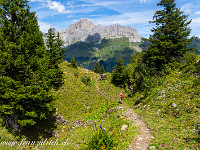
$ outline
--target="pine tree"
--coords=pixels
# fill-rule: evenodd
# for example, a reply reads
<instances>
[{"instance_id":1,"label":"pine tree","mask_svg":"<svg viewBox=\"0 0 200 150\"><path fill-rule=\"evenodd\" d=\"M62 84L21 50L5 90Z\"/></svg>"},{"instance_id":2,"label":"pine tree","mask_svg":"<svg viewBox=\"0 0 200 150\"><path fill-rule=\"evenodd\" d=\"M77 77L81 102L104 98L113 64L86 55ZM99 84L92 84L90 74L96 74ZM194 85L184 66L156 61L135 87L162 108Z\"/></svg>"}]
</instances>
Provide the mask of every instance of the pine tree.
<instances>
[{"instance_id":1,"label":"pine tree","mask_svg":"<svg viewBox=\"0 0 200 150\"><path fill-rule=\"evenodd\" d=\"M100 73L103 74L105 73L103 65L102 65L100 69Z\"/></svg>"},{"instance_id":2,"label":"pine tree","mask_svg":"<svg viewBox=\"0 0 200 150\"><path fill-rule=\"evenodd\" d=\"M71 66L74 68L78 68L77 65L75 58L74 57L69 61L71 62Z\"/></svg>"},{"instance_id":3,"label":"pine tree","mask_svg":"<svg viewBox=\"0 0 200 150\"><path fill-rule=\"evenodd\" d=\"M125 80L124 72L125 66L123 66L123 62L122 58L121 58L117 60L117 64L116 64L112 73L112 77L111 81L114 85L118 86L122 86L124 83L126 79Z\"/></svg>"},{"instance_id":4,"label":"pine tree","mask_svg":"<svg viewBox=\"0 0 200 150\"><path fill-rule=\"evenodd\" d=\"M173 61L173 59L184 55L187 51L191 50L186 46L191 42L191 40L186 38L190 35L191 30L188 26L191 22L191 20L187 22L187 15L183 15L183 12L178 8L176 6L175 0L162 0L156 5L159 6L163 6L164 8L163 10L159 10L154 13L153 20L155 21L150 21L150 23L154 23L157 25L151 30L154 34L150 36L149 41L151 43L148 48L145 52L145 59L146 63L149 63L149 66L154 65L157 69L161 68L163 64L167 64L169 62Z\"/></svg>"},{"instance_id":5,"label":"pine tree","mask_svg":"<svg viewBox=\"0 0 200 150\"><path fill-rule=\"evenodd\" d=\"M96 73L100 73L100 68L98 60L95 65L94 72Z\"/></svg>"},{"instance_id":6,"label":"pine tree","mask_svg":"<svg viewBox=\"0 0 200 150\"><path fill-rule=\"evenodd\" d=\"M43 39L42 34L39 30L37 19L34 12L30 12L30 8L27 0L1 0L0 9L0 67L4 66L3 67L0 72L0 113L4 120L10 119L13 115L17 116L17 120L20 126L31 126L35 124L42 119L46 119L48 115L50 115L53 110L52 104L53 98L50 93L51 87L51 80L48 79L48 66L46 62L46 52Z\"/></svg>"}]
</instances>

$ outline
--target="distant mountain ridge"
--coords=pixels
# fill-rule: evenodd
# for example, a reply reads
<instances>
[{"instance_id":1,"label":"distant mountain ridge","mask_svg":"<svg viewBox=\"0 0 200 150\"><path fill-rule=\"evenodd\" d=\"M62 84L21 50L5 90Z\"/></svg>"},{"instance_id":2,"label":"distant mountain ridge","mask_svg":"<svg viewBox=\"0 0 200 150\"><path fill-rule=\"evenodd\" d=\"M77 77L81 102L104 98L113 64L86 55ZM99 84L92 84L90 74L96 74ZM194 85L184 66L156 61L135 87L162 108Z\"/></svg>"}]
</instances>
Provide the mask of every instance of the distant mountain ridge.
<instances>
[{"instance_id":1,"label":"distant mountain ridge","mask_svg":"<svg viewBox=\"0 0 200 150\"><path fill-rule=\"evenodd\" d=\"M123 26L119 24L115 24L106 26L98 25L94 25L90 20L86 18L82 18L81 20L70 25L66 30L62 30L60 33L60 35L62 39L64 42L64 46L67 46L79 41L86 42L91 42L98 43L104 38L108 39L111 38L118 38L125 37L129 39L129 42L139 42L141 41L141 37L136 30L131 27L129 27ZM53 29L53 32L59 32L55 29Z\"/></svg>"}]
</instances>

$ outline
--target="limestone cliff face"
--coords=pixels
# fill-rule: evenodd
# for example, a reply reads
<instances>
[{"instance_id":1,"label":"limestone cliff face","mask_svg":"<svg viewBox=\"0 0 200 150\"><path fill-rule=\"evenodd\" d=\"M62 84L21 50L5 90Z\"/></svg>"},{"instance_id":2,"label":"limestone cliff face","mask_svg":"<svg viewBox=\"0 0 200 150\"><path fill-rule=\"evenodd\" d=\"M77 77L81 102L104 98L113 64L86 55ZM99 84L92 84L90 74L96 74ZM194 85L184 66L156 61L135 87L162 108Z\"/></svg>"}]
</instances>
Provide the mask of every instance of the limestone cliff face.
<instances>
[{"instance_id":1,"label":"limestone cliff face","mask_svg":"<svg viewBox=\"0 0 200 150\"><path fill-rule=\"evenodd\" d=\"M106 38L116 38L125 37L129 38L129 42L139 42L141 41L141 37L137 32L136 30L131 27L126 27L119 24L108 25L108 26L95 25L89 20L85 18L84 18L77 22L76 22L68 27L66 30L62 30L60 33L61 38L62 38L65 43L65 47L66 46L78 41L90 42L92 41L96 43L98 43L101 39Z\"/></svg>"}]
</instances>

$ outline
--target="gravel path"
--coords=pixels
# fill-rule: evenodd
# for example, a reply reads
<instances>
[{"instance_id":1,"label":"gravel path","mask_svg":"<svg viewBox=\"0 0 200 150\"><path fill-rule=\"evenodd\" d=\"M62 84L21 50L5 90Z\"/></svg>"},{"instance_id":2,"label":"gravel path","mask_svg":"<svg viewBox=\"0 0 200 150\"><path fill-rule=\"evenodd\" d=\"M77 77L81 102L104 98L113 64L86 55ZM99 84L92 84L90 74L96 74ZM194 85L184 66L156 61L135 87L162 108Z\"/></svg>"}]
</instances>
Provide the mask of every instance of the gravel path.
<instances>
[{"instance_id":1,"label":"gravel path","mask_svg":"<svg viewBox=\"0 0 200 150\"><path fill-rule=\"evenodd\" d=\"M148 128L143 120L140 119L139 115L134 112L133 111L132 109L124 105L121 106L123 107L127 110L124 114L124 117L128 118L126 119L134 120L134 124L139 127L139 134L133 139L133 143L131 144L127 150L147 150L149 149L150 139L153 138L153 137L150 132L150 128L149 130Z\"/></svg>"}]
</instances>

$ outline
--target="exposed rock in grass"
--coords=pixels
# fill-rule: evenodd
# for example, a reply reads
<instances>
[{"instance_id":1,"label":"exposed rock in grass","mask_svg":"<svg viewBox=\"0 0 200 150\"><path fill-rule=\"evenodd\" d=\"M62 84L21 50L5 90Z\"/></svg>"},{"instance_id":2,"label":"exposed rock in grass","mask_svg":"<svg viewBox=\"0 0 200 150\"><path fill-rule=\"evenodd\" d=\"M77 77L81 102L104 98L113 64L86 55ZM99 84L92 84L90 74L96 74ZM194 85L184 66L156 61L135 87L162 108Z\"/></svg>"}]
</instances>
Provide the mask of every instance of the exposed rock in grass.
<instances>
[{"instance_id":1,"label":"exposed rock in grass","mask_svg":"<svg viewBox=\"0 0 200 150\"><path fill-rule=\"evenodd\" d=\"M65 122L66 121L63 116L62 117L59 113L59 115L55 116L56 120L56 123L61 124Z\"/></svg>"},{"instance_id":2,"label":"exposed rock in grass","mask_svg":"<svg viewBox=\"0 0 200 150\"><path fill-rule=\"evenodd\" d=\"M174 103L172 103L172 107L176 108L174 107L178 106Z\"/></svg>"},{"instance_id":3,"label":"exposed rock in grass","mask_svg":"<svg viewBox=\"0 0 200 150\"><path fill-rule=\"evenodd\" d=\"M101 80L106 80L107 76L105 74L101 74Z\"/></svg>"},{"instance_id":4,"label":"exposed rock in grass","mask_svg":"<svg viewBox=\"0 0 200 150\"><path fill-rule=\"evenodd\" d=\"M140 103L133 108L136 109L140 107L141 103Z\"/></svg>"},{"instance_id":5,"label":"exposed rock in grass","mask_svg":"<svg viewBox=\"0 0 200 150\"><path fill-rule=\"evenodd\" d=\"M152 150L156 150L156 147L154 146L150 146L149 149Z\"/></svg>"},{"instance_id":6,"label":"exposed rock in grass","mask_svg":"<svg viewBox=\"0 0 200 150\"><path fill-rule=\"evenodd\" d=\"M114 111L114 108L111 108L107 110L106 113L106 114L111 113Z\"/></svg>"},{"instance_id":7,"label":"exposed rock in grass","mask_svg":"<svg viewBox=\"0 0 200 150\"><path fill-rule=\"evenodd\" d=\"M59 136L58 131L52 130L53 131L48 131L47 134L49 137L53 137L52 136L56 137L60 137L60 134Z\"/></svg>"},{"instance_id":8,"label":"exposed rock in grass","mask_svg":"<svg viewBox=\"0 0 200 150\"><path fill-rule=\"evenodd\" d=\"M128 125L123 125L121 129L121 131L125 131L128 127Z\"/></svg>"},{"instance_id":9,"label":"exposed rock in grass","mask_svg":"<svg viewBox=\"0 0 200 150\"><path fill-rule=\"evenodd\" d=\"M84 121L76 120L74 122L74 127L77 127L75 128L83 126L85 123Z\"/></svg>"},{"instance_id":10,"label":"exposed rock in grass","mask_svg":"<svg viewBox=\"0 0 200 150\"><path fill-rule=\"evenodd\" d=\"M94 123L90 120L87 120L86 124L88 125L92 125Z\"/></svg>"},{"instance_id":11,"label":"exposed rock in grass","mask_svg":"<svg viewBox=\"0 0 200 150\"><path fill-rule=\"evenodd\" d=\"M115 109L116 111L121 110L123 110L123 107L119 106L115 107Z\"/></svg>"}]
</instances>

